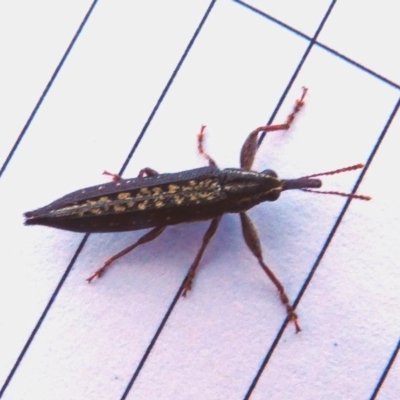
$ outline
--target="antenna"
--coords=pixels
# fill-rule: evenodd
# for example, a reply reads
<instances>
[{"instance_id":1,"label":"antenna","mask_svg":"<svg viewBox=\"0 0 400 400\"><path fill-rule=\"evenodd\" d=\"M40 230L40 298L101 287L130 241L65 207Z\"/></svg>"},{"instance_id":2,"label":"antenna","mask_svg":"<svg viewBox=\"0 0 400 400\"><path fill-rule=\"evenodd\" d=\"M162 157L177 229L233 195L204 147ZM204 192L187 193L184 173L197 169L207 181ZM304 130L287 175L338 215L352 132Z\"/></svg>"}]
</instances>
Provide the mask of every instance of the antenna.
<instances>
[{"instance_id":1,"label":"antenna","mask_svg":"<svg viewBox=\"0 0 400 400\"><path fill-rule=\"evenodd\" d=\"M372 200L370 196L348 193L336 191L325 191L305 188L301 188L301 190L308 192L323 194L336 195L353 199L365 200L367 201ZM363 163L354 165L339 169L305 176L299 179L307 179L316 177L321 176L325 176L337 174L363 168L366 166Z\"/></svg>"}]
</instances>

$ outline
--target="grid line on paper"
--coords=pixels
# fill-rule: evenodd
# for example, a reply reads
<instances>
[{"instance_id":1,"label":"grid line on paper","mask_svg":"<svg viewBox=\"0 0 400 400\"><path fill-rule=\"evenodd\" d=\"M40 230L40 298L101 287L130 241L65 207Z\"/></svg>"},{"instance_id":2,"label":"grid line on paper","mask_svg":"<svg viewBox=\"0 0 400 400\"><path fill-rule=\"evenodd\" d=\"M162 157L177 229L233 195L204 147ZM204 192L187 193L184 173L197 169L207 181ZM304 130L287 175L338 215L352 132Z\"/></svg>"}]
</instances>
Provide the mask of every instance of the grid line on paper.
<instances>
[{"instance_id":1,"label":"grid line on paper","mask_svg":"<svg viewBox=\"0 0 400 400\"><path fill-rule=\"evenodd\" d=\"M331 48L318 42L317 39L319 34L323 28L331 13L337 0L332 1L312 38L293 28L283 22L272 17L240 0L233 0L233 1L270 20L310 42L280 98L266 125L268 125L272 123L306 60L308 55L314 45L322 48L349 63L355 66L387 84L396 88L400 88L396 83L353 60L343 55ZM145 353L138 365L128 385L120 400L126 399L129 392L145 363L162 330L179 299L186 277L185 277L179 289ZM295 308L300 301L310 282L334 235L350 204L351 199L348 199L343 207L310 272L300 290L293 304ZM260 367L257 371L253 380L244 398L249 399L259 379L281 338L288 322L287 318L277 334ZM352 190L351 193L355 193L363 178L392 120L397 112L399 107L399 102L395 107L374 148L366 163L366 169L363 170ZM260 137L258 145L260 146L266 135L264 132Z\"/></svg>"},{"instance_id":2,"label":"grid line on paper","mask_svg":"<svg viewBox=\"0 0 400 400\"><path fill-rule=\"evenodd\" d=\"M0 169L0 179L12 157L14 153L18 147L24 136L26 132L30 126L36 114L58 75L64 63L69 55L75 44L91 15L98 1L99 0L93 0L93 1L71 41L63 55L59 63L55 69L46 86L39 98L35 106L27 120L23 128L9 153Z\"/></svg>"},{"instance_id":3,"label":"grid line on paper","mask_svg":"<svg viewBox=\"0 0 400 400\"><path fill-rule=\"evenodd\" d=\"M0 169L0 178L7 167L30 125L35 117L47 94L51 88L60 71L91 15L98 0L94 0L84 17L76 32L51 77L23 128L17 139ZM85 235L85 237L76 251L68 266L49 300L22 349L9 373L2 385L0 389L0 398L2 397L12 379L20 364L41 326L56 297L69 273L76 259L83 247L87 239L88 235Z\"/></svg>"},{"instance_id":4,"label":"grid line on paper","mask_svg":"<svg viewBox=\"0 0 400 400\"><path fill-rule=\"evenodd\" d=\"M211 0L210 4L205 13L188 44L170 77L154 107L150 114L141 131L139 135L122 166L119 172L119 174L121 177L130 161L135 151L139 145L156 113L164 99L178 73L181 68L193 45L205 23L211 12L215 4L216 0Z\"/></svg>"},{"instance_id":5,"label":"grid line on paper","mask_svg":"<svg viewBox=\"0 0 400 400\"><path fill-rule=\"evenodd\" d=\"M10 372L0 390L0 398L2 397L35 337L46 317L57 296L83 248L90 234L86 233L76 250L72 258L50 298L46 306L21 351ZM143 137L147 129L166 95L182 65L207 19L216 1L217 0L211 0L210 4L188 44L170 77L138 137L119 171L119 175L122 175L131 158ZM3 166L5 168L19 144L41 105L45 97L55 80L61 68L88 20L98 0L94 0L61 60L30 116L12 150ZM148 355L155 342L158 335L156 335L149 346ZM169 315L168 313L164 316L165 324ZM173 304L175 304L179 298L179 293ZM159 330L161 334L163 324L161 324ZM146 354L141 362L145 363ZM169 312L173 310L172 304Z\"/></svg>"},{"instance_id":6,"label":"grid line on paper","mask_svg":"<svg viewBox=\"0 0 400 400\"><path fill-rule=\"evenodd\" d=\"M292 306L296 308L305 292L312 279L338 228L350 204L351 200L349 197L345 203L321 250L305 281L300 290ZM288 323L287 319L280 329L275 338L263 361L254 378L244 399L249 399L262 373L267 365L282 337L285 329ZM368 167L371 163L375 155L387 132L394 117L397 113L400 107L400 97L392 112L383 130L366 163L366 169L363 170L356 182L351 192L354 194L361 183ZM386 374L383 374L381 381ZM381 382L377 385L381 386Z\"/></svg>"},{"instance_id":7,"label":"grid line on paper","mask_svg":"<svg viewBox=\"0 0 400 400\"><path fill-rule=\"evenodd\" d=\"M177 303L184 286L187 276L185 276L179 288L164 317L145 352L133 374L123 394L120 399L125 400L127 397L135 381L139 375L157 340L161 333L163 328ZM271 124L281 107L295 80L306 60L318 36L329 16L333 8L335 1L334 0L324 16L312 40L311 40L304 53L293 74L285 88L278 102L267 123L267 125ZM285 321L277 335L277 339L282 334L286 326L287 322ZM261 133L258 144L260 145L265 137L265 133ZM254 380L248 393L250 395L251 392L255 385L256 380ZM276 345L279 340L275 339L270 349L274 349L274 345ZM296 307L296 302L293 306ZM259 371L261 374L261 369Z\"/></svg>"},{"instance_id":8,"label":"grid line on paper","mask_svg":"<svg viewBox=\"0 0 400 400\"><path fill-rule=\"evenodd\" d=\"M370 400L372 400L376 399L389 373L389 372L393 365L397 356L399 355L400 351L400 338L395 348L389 359L387 364L384 369L380 378L378 381L370 398Z\"/></svg>"},{"instance_id":9,"label":"grid line on paper","mask_svg":"<svg viewBox=\"0 0 400 400\"><path fill-rule=\"evenodd\" d=\"M291 84L295 79L305 61L308 54L314 45L319 47L329 52L339 58L367 73L386 84L400 90L400 84L393 81L350 58L345 56L334 49L330 47L318 42L317 38L328 18L337 0L332 1L313 37L311 38L296 29L252 6L240 0L232 0L263 17L300 36L310 43L284 93L286 95L290 88ZM322 259L350 204L351 200L349 197L344 205L321 250L304 283L294 301L293 307L296 308L310 283ZM278 332L254 377L244 397L245 400L249 400L260 378L282 337L285 329L289 321L287 318ZM392 121L399 110L400 106L400 98L399 98L380 135L366 162L366 168L362 170L351 192L353 194L357 191L373 159L389 128ZM388 364L377 383L373 393L371 399L375 398L382 385L399 350L399 343ZM284 96L283 95L267 124L271 124L280 107L281 102L283 102ZM266 135L264 133L259 142L259 146Z\"/></svg>"},{"instance_id":10,"label":"grid line on paper","mask_svg":"<svg viewBox=\"0 0 400 400\"><path fill-rule=\"evenodd\" d=\"M5 392L22 361L27 352L35 337L42 325L51 307L55 301L63 285L75 263L75 262L82 250L90 234L86 234L82 240L79 245L56 287L45 307L39 318L22 349L2 386L0 390L0 399Z\"/></svg>"},{"instance_id":11,"label":"grid line on paper","mask_svg":"<svg viewBox=\"0 0 400 400\"><path fill-rule=\"evenodd\" d=\"M400 83L397 83L362 64L339 52L331 47L324 44L317 40L318 34L314 34L314 37L311 37L306 34L262 11L241 0L231 0L241 5L250 11L255 13L266 19L299 36L305 40L312 42L312 44L323 49L339 58L371 75L372 76L397 89L400 89ZM318 29L321 30L332 10L337 0L333 0L328 10L323 19L324 21L320 25Z\"/></svg>"}]
</instances>

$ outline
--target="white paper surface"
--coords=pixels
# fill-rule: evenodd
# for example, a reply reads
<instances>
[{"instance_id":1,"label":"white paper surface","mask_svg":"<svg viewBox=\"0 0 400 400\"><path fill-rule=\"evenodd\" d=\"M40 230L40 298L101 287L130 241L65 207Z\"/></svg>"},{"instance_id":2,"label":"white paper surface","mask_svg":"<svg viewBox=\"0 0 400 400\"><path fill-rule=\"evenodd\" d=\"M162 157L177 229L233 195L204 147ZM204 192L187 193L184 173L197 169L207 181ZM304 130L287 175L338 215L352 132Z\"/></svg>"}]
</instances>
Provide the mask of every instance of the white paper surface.
<instances>
[{"instance_id":1,"label":"white paper surface","mask_svg":"<svg viewBox=\"0 0 400 400\"><path fill-rule=\"evenodd\" d=\"M400 395L398 350L400 327L399 209L397 205L400 137L400 61L398 49L400 5L396 2L269 1L253 0L246 4L227 0L207 1L151 0L123 1L99 0L90 13L91 1L0 1L1 58L0 91L0 199L1 265L0 294L0 397L5 400L40 399L208 399L398 399ZM292 324L279 333L286 316L276 291L244 243L237 215L225 216L202 261L192 292L170 308L200 245L208 222L169 227L159 238L122 258L100 279L89 285L84 280L110 256L136 241L144 232L91 235L78 253L84 235L42 227L24 227L22 214L77 189L108 181L102 170L119 171L142 131L143 135L122 176L134 177L143 166L162 172L174 172L206 165L196 153L196 135L202 123L208 126L206 148L221 168L237 167L241 145L251 130L268 122L284 93L288 91L274 121L284 122L303 86L309 87L306 105L290 131L268 134L257 155L255 170L270 168L286 179L363 163L369 164L357 192L372 196L372 202L353 200L337 226L346 198L292 191L284 193L277 202L260 205L248 212L258 228L266 262L280 279L293 303L316 264L315 271L297 306L302 332L296 336ZM350 192L361 173L357 171L325 178L323 189ZM76 34L76 41L62 63L62 57ZM72 269L61 279L72 261Z\"/></svg>"}]
</instances>

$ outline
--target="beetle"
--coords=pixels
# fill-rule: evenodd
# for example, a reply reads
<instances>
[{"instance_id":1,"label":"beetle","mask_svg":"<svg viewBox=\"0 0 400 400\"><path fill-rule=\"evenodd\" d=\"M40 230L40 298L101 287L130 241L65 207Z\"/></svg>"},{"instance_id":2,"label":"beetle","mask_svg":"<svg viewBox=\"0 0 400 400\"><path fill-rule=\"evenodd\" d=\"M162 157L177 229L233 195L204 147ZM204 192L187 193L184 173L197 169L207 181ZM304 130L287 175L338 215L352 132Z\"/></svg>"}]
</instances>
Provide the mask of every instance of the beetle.
<instances>
[{"instance_id":1,"label":"beetle","mask_svg":"<svg viewBox=\"0 0 400 400\"><path fill-rule=\"evenodd\" d=\"M262 202L277 200L283 191L296 189L312 191L321 187L322 183L318 176L329 175L361 168L362 164L344 168L334 171L306 176L295 179L280 179L274 171L269 169L259 172L251 170L257 150L257 142L259 133L289 129L296 115L303 106L307 89L303 88L302 96L296 102L292 112L284 124L262 126L251 132L242 146L240 158L240 168L219 169L216 163L205 151L203 145L206 126L202 126L198 138L198 151L208 162L208 166L181 172L160 174L150 168L142 169L137 178L127 179L105 172L113 177L113 181L73 192L41 208L25 213L25 225L42 225L76 232L95 233L130 231L153 228L132 245L108 259L101 268L88 278L88 282L101 276L111 263L140 245L151 241L158 237L167 226L188 222L212 220L203 238L201 246L189 270L181 293L184 297L191 289L202 256L208 244L215 233L223 215L227 213L239 213L245 242L269 278L278 290L281 301L286 308L288 320L294 323L296 332L300 332L298 318L280 281L264 261L260 242L257 231L246 211ZM367 196L337 192L320 192L368 200Z\"/></svg>"}]
</instances>

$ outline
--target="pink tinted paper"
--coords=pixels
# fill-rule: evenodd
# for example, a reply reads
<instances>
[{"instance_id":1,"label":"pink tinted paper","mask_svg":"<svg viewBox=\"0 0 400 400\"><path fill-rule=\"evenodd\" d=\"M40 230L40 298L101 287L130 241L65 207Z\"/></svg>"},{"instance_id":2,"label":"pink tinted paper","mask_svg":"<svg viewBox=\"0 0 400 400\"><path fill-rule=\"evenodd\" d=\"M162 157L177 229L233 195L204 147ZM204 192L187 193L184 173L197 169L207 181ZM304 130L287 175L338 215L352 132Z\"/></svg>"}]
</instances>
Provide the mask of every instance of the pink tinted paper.
<instances>
[{"instance_id":1,"label":"pink tinted paper","mask_svg":"<svg viewBox=\"0 0 400 400\"><path fill-rule=\"evenodd\" d=\"M399 165L400 58L395 56L400 29L395 17L400 11L396 1L383 7L381 2L273 1L122 1L0 2L1 55L0 182L1 259L0 302L0 397L5 400L34 399L277 399L360 398L398 399L399 387L400 273L398 245L400 217L396 200ZM363 163L368 164L356 192L372 196L372 202L353 200L348 206L345 198L292 191L283 194L277 202L260 205L248 212L259 232L266 262L281 279L292 302L301 294L297 306L302 332L296 336L292 324L284 327L285 313L276 291L243 242L238 215L225 216L202 261L192 292L184 299L175 300L209 223L205 222L168 227L161 237L124 257L100 279L89 285L85 281L108 257L135 242L144 232L90 235L82 245L83 234L23 225L23 212L39 207L73 190L107 181L101 174L104 169L116 172L127 162L123 177L134 177L143 166L162 172L174 172L206 165L196 151L196 136L202 123L207 125L207 149L221 168L237 167L241 145L251 130L268 122L276 110L274 122L283 122L304 86L309 88L306 105L290 131L268 134L260 147L254 167L257 171L270 168L286 179ZM324 189L350 192L363 172L359 171L324 178Z\"/></svg>"}]
</instances>

